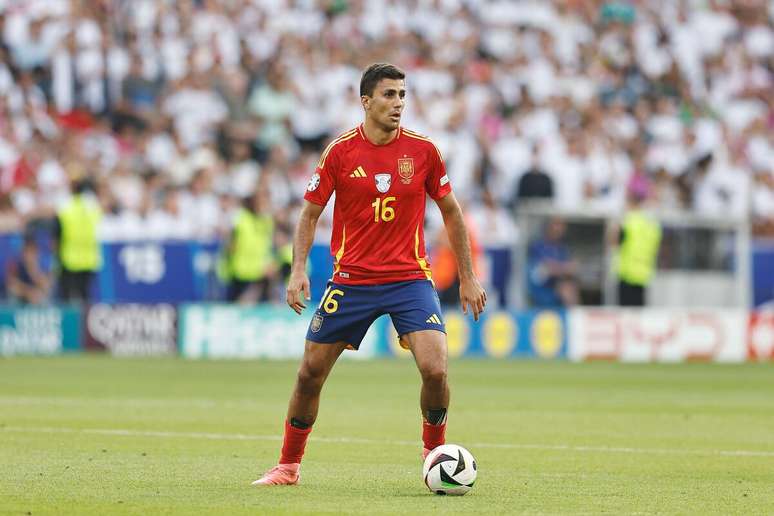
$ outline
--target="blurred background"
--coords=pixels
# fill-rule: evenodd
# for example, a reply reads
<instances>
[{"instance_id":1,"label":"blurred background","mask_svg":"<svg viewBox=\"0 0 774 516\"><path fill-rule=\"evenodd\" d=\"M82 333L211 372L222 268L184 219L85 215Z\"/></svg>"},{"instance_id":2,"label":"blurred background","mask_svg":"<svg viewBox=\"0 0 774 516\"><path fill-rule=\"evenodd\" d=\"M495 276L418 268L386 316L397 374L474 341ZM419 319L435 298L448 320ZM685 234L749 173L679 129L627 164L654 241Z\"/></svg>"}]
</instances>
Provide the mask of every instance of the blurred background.
<instances>
[{"instance_id":1,"label":"blurred background","mask_svg":"<svg viewBox=\"0 0 774 516\"><path fill-rule=\"evenodd\" d=\"M27 305L94 311L95 328L120 312L127 321L168 321L173 328L178 307L187 306L209 322L211 302L282 307L293 229L307 181L321 152L333 137L363 121L358 91L360 72L371 62L392 62L407 71L408 100L402 125L430 136L441 149L455 193L462 203L472 237L477 271L489 292L490 307L511 313L548 308L557 310L564 326L566 308L641 304L656 309L695 307L745 311L774 303L774 2L762 0L671 0L667 1L281 0L0 0L0 294L11 315ZM430 206L425 230L436 283L445 304L457 303L455 266L437 209ZM330 205L320 222L308 267L317 301L330 274ZM18 319L12 337L37 345L38 338L21 339Z\"/></svg>"}]
</instances>

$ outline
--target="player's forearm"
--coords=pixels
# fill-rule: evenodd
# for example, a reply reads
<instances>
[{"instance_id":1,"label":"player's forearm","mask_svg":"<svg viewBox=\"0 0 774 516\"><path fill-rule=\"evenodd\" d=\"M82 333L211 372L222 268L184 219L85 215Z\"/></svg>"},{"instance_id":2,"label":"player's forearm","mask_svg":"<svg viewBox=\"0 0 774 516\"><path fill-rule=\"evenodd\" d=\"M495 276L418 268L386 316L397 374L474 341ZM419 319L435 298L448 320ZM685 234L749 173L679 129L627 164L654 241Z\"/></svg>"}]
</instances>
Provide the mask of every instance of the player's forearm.
<instances>
[{"instance_id":1,"label":"player's forearm","mask_svg":"<svg viewBox=\"0 0 774 516\"><path fill-rule=\"evenodd\" d=\"M291 268L291 273L306 271L306 264L309 252L314 240L314 236L318 219L302 212L297 225L293 245L292 263Z\"/></svg>"},{"instance_id":2,"label":"player's forearm","mask_svg":"<svg viewBox=\"0 0 774 516\"><path fill-rule=\"evenodd\" d=\"M445 225L449 239L452 251L456 258L460 280L466 280L474 277L471 248L467 231L461 211L458 208L443 215Z\"/></svg>"}]
</instances>

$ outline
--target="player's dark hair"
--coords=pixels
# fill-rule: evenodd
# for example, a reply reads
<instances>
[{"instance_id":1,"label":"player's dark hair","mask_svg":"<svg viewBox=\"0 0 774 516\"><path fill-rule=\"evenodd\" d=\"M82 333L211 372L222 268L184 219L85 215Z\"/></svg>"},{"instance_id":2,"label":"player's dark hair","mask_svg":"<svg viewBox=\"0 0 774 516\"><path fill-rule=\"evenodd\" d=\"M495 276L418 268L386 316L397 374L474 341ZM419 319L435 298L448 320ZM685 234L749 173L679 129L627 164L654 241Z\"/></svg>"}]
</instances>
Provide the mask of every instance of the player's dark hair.
<instances>
[{"instance_id":1,"label":"player's dark hair","mask_svg":"<svg viewBox=\"0 0 774 516\"><path fill-rule=\"evenodd\" d=\"M397 67L388 63L374 63L365 70L361 78L360 87L360 96L373 96L374 89L379 82L384 79L391 79L400 80L405 79L405 73Z\"/></svg>"},{"instance_id":2,"label":"player's dark hair","mask_svg":"<svg viewBox=\"0 0 774 516\"><path fill-rule=\"evenodd\" d=\"M78 179L74 181L73 186L73 191L77 194L81 194L87 191L93 191L94 187L90 178L88 177L84 177Z\"/></svg>"}]
</instances>

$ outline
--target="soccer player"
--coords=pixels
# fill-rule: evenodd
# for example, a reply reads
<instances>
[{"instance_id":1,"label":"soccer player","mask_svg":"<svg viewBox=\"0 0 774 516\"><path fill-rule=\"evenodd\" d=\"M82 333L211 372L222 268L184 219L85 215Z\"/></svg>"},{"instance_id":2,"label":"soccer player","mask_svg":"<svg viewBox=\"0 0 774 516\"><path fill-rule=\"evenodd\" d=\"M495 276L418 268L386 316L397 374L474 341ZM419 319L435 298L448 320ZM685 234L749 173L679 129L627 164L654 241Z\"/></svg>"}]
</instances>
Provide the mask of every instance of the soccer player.
<instances>
[{"instance_id":1,"label":"soccer player","mask_svg":"<svg viewBox=\"0 0 774 516\"><path fill-rule=\"evenodd\" d=\"M310 297L310 282L304 269L318 219L334 190L335 196L331 251L334 258L334 273L310 323L295 387L289 403L279 464L264 474L254 485L296 484L308 436L317 417L321 389L336 360L345 349L357 349L374 319L389 313L403 347L411 350L422 378L420 403L423 420L423 456L444 442L448 404L446 335L438 297L433 285L425 251L423 229L426 194L435 201L441 212L459 268L461 306L466 314L470 308L476 321L486 305L486 294L473 273L470 246L460 207L454 195L439 151L428 138L399 126L406 95L404 72L391 64L373 64L364 71L360 84L361 102L365 112L364 123L338 137L325 149L308 184L304 204L295 233L292 268L287 289L287 304L300 315Z\"/></svg>"}]
</instances>

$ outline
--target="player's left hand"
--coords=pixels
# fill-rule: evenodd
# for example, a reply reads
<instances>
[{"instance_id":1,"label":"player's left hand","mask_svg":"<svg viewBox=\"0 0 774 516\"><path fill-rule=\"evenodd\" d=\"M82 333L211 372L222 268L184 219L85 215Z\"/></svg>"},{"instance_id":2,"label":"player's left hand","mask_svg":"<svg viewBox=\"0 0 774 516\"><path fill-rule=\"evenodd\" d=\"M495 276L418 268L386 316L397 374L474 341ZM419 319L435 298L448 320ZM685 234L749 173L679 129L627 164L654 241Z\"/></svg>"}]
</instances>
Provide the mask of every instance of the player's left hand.
<instances>
[{"instance_id":1,"label":"player's left hand","mask_svg":"<svg viewBox=\"0 0 774 516\"><path fill-rule=\"evenodd\" d=\"M468 314L468 306L473 314L475 321L478 321L480 315L483 311L485 307L487 298L486 293L484 289L479 282L477 278L473 277L466 280L460 280L460 285L459 289L461 306L464 314Z\"/></svg>"}]
</instances>

